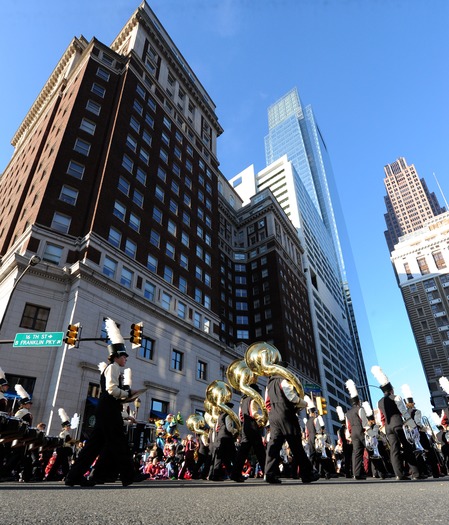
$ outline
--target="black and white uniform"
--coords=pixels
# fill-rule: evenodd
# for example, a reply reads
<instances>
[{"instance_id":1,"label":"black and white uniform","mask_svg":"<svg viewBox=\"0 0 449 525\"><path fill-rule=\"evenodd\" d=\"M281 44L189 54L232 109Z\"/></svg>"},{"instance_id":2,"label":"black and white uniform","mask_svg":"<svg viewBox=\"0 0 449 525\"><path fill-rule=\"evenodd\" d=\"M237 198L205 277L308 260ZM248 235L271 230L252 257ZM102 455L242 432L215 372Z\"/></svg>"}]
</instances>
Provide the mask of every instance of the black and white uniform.
<instances>
[{"instance_id":1,"label":"black and white uniform","mask_svg":"<svg viewBox=\"0 0 449 525\"><path fill-rule=\"evenodd\" d=\"M408 464L413 477L419 477L419 471L414 453L412 444L410 444L406 438L403 428L403 419L400 411L395 401L395 396L387 392L383 398L379 400L378 405L381 416L382 425L384 425L390 449L390 459L395 475L400 478L404 476L404 468L401 456L401 445L404 455L404 457Z\"/></svg>"},{"instance_id":2,"label":"black and white uniform","mask_svg":"<svg viewBox=\"0 0 449 525\"><path fill-rule=\"evenodd\" d=\"M367 425L367 418L364 409L359 404L355 404L346 414L346 422L349 434L350 434L352 443L352 462L353 476L357 478L366 476L363 466L363 457L365 449L364 429Z\"/></svg>"},{"instance_id":3,"label":"black and white uniform","mask_svg":"<svg viewBox=\"0 0 449 525\"><path fill-rule=\"evenodd\" d=\"M301 429L297 415L297 411L296 404L301 400L290 382L277 376L270 376L266 389L265 403L268 411L270 428L270 439L267 444L266 459L264 474L267 480L273 479L279 477L279 468L280 454L284 441L287 441L296 463L300 469L300 475L303 480L311 479L312 471L312 465L307 456L302 445L302 436Z\"/></svg>"},{"instance_id":4,"label":"black and white uniform","mask_svg":"<svg viewBox=\"0 0 449 525\"><path fill-rule=\"evenodd\" d=\"M100 378L101 392L96 412L95 425L91 435L68 474L65 480L78 485L83 477L99 454L104 454L115 463L123 485L132 483L134 476L134 467L132 453L126 436L123 430L122 401L129 396L129 390L124 390L122 384L122 378L119 365L115 362L108 365L102 373Z\"/></svg>"},{"instance_id":5,"label":"black and white uniform","mask_svg":"<svg viewBox=\"0 0 449 525\"><path fill-rule=\"evenodd\" d=\"M221 413L218 418L215 428L216 435L215 433L214 449L215 447L214 460L212 469L212 479L218 479L222 478L222 464L226 469L227 473L231 474L235 460L236 452L234 436L237 432L232 419L227 413Z\"/></svg>"},{"instance_id":6,"label":"black and white uniform","mask_svg":"<svg viewBox=\"0 0 449 525\"><path fill-rule=\"evenodd\" d=\"M240 402L239 409L239 417L242 424L241 439L233 471L232 476L237 478L241 477L244 464L249 454L252 447L257 458L260 468L264 470L266 458L266 451L263 443L261 431L254 417L256 412L252 398L246 395L243 395Z\"/></svg>"}]
</instances>

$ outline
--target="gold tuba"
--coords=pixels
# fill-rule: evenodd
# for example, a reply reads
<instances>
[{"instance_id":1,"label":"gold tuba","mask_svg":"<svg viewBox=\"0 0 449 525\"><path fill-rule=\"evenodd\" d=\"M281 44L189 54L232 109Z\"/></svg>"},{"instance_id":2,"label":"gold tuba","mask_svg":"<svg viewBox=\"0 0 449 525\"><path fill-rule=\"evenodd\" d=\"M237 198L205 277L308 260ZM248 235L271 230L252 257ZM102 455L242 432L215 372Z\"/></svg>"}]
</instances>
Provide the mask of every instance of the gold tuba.
<instances>
[{"instance_id":1,"label":"gold tuba","mask_svg":"<svg viewBox=\"0 0 449 525\"><path fill-rule=\"evenodd\" d=\"M204 417L199 414L194 413L196 414L192 414L187 418L186 423L186 425L189 429L197 434L202 435L208 436L208 432L204 429L206 423Z\"/></svg>"},{"instance_id":2,"label":"gold tuba","mask_svg":"<svg viewBox=\"0 0 449 525\"><path fill-rule=\"evenodd\" d=\"M227 367L226 376L231 386L235 389L240 391L252 399L256 404L261 412L261 414L255 414L254 417L259 427L264 427L268 421L268 413L262 396L255 390L248 385L258 382L257 381L257 376L247 365L244 359L236 359Z\"/></svg>"},{"instance_id":3,"label":"gold tuba","mask_svg":"<svg viewBox=\"0 0 449 525\"><path fill-rule=\"evenodd\" d=\"M300 381L294 374L285 368L277 364L281 360L281 354L277 348L265 342L258 342L250 345L247 349L245 355L245 361L249 368L255 373L261 376L266 376L279 375L291 382L297 393L300 398L297 408L304 408L308 405L304 399L304 390Z\"/></svg>"},{"instance_id":4,"label":"gold tuba","mask_svg":"<svg viewBox=\"0 0 449 525\"><path fill-rule=\"evenodd\" d=\"M238 432L241 430L241 423L236 413L227 406L226 403L230 402L232 398L232 391L230 386L222 380L215 380L210 383L206 389L206 400L210 402L212 406L217 408L231 417Z\"/></svg>"}]
</instances>

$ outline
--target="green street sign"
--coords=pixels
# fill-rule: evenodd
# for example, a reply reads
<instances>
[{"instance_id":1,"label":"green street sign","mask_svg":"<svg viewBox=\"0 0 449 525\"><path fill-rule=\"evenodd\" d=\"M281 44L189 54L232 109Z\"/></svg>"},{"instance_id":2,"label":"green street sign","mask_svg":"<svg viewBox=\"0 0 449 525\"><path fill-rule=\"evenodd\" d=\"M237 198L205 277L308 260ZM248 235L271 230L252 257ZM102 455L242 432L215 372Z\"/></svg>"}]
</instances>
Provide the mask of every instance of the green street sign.
<instances>
[{"instance_id":1,"label":"green street sign","mask_svg":"<svg viewBox=\"0 0 449 525\"><path fill-rule=\"evenodd\" d=\"M63 345L64 332L44 332L40 333L20 333L16 334L13 345L13 347L55 347Z\"/></svg>"}]
</instances>

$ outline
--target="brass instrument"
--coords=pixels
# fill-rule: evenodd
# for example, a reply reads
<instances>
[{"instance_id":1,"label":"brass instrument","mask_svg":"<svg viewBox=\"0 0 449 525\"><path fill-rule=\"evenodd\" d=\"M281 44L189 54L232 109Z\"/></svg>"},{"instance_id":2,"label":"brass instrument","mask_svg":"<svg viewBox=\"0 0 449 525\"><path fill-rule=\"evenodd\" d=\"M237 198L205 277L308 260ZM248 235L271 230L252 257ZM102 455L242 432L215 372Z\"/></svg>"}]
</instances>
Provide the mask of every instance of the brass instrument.
<instances>
[{"instance_id":1,"label":"brass instrument","mask_svg":"<svg viewBox=\"0 0 449 525\"><path fill-rule=\"evenodd\" d=\"M365 446L368 451L373 452L370 456L371 459L382 459L378 449L378 430L373 427L365 430Z\"/></svg>"},{"instance_id":2,"label":"brass instrument","mask_svg":"<svg viewBox=\"0 0 449 525\"><path fill-rule=\"evenodd\" d=\"M186 426L193 432L194 432L199 435L203 435L208 436L208 433L204 428L206 424L205 419L199 414L194 413L196 414L192 414L187 418L186 422Z\"/></svg>"},{"instance_id":3,"label":"brass instrument","mask_svg":"<svg viewBox=\"0 0 449 525\"><path fill-rule=\"evenodd\" d=\"M215 380L210 383L206 389L206 400L210 402L216 408L230 416L237 431L241 432L241 423L236 413L229 407L225 404L231 401L232 397L232 391L230 386L222 380Z\"/></svg>"},{"instance_id":4,"label":"brass instrument","mask_svg":"<svg viewBox=\"0 0 449 525\"><path fill-rule=\"evenodd\" d=\"M321 433L320 434L316 434L315 439L315 448L317 452L321 453L321 459L327 459L326 446L327 433Z\"/></svg>"},{"instance_id":5,"label":"brass instrument","mask_svg":"<svg viewBox=\"0 0 449 525\"><path fill-rule=\"evenodd\" d=\"M268 421L268 412L266 408L265 403L261 395L248 385L257 383L257 375L249 368L244 359L236 359L227 367L226 376L230 384L234 389L239 390L244 394L251 398L256 404L261 412L254 415L254 417L259 427L264 427Z\"/></svg>"},{"instance_id":6,"label":"brass instrument","mask_svg":"<svg viewBox=\"0 0 449 525\"><path fill-rule=\"evenodd\" d=\"M294 374L285 368L277 364L281 360L281 355L278 349L271 345L265 342L258 342L250 345L247 349L245 355L245 361L251 371L258 375L268 377L274 375L278 375L289 381L295 389L300 399L296 406L298 408L304 408L308 405L304 399L304 390L300 381Z\"/></svg>"}]
</instances>

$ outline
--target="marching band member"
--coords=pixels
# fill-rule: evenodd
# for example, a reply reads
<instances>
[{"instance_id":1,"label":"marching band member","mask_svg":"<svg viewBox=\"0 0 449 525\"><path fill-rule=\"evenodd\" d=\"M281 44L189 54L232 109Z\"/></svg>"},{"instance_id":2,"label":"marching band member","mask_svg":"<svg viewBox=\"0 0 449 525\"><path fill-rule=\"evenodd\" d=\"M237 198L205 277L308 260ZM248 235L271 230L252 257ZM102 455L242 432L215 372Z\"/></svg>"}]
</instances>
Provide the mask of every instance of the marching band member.
<instances>
[{"instance_id":1,"label":"marching band member","mask_svg":"<svg viewBox=\"0 0 449 525\"><path fill-rule=\"evenodd\" d=\"M368 452L371 471L373 477L385 479L388 475L386 464L389 462L383 441L382 440L379 433L379 426L376 422L374 413L369 403L365 401L361 404L365 412L367 422L365 426L365 446Z\"/></svg>"},{"instance_id":2,"label":"marching band member","mask_svg":"<svg viewBox=\"0 0 449 525\"><path fill-rule=\"evenodd\" d=\"M404 473L404 466L401 457L401 445L406 460L409 466L413 479L419 479L420 475L415 456L412 444L406 438L403 428L404 424L411 428L415 428L416 424L410 416L403 402L401 397L394 395L394 389L387 377L379 366L374 366L370 369L379 383L384 396L378 403L382 424L385 428L386 433L390 448L390 458L395 475L397 480L411 480Z\"/></svg>"},{"instance_id":3,"label":"marching band member","mask_svg":"<svg viewBox=\"0 0 449 525\"><path fill-rule=\"evenodd\" d=\"M71 422L67 414L64 409L60 408L58 412L61 422L62 430L59 435L59 438L62 439L62 446L57 447L56 452L56 456L45 477L46 480L49 481L58 479L58 470L61 469L62 473L62 478L65 478L70 468L70 463L73 452L73 445L74 441L71 436Z\"/></svg>"},{"instance_id":4,"label":"marching band member","mask_svg":"<svg viewBox=\"0 0 449 525\"><path fill-rule=\"evenodd\" d=\"M16 384L15 389L20 398L19 401L19 410L15 413L15 417L20 418L31 426L33 417L30 411L31 406L32 402L29 395L25 390L20 384Z\"/></svg>"},{"instance_id":5,"label":"marching band member","mask_svg":"<svg viewBox=\"0 0 449 525\"><path fill-rule=\"evenodd\" d=\"M337 433L338 435L338 443L341 445L343 454L344 462L344 473L346 478L352 478L352 444L349 435L347 431L346 418L342 407L337 405L336 409L339 420L342 424Z\"/></svg>"},{"instance_id":6,"label":"marching band member","mask_svg":"<svg viewBox=\"0 0 449 525\"><path fill-rule=\"evenodd\" d=\"M248 458L251 447L256 456L261 469L265 468L266 452L262 439L261 431L254 416L258 413L258 407L256 401L246 394L243 394L240 401L239 410L239 417L242 424L241 437L240 446L238 450L231 478L233 481L242 482L247 478L242 477L242 472L245 461ZM254 383L248 386L260 394L260 389L258 385Z\"/></svg>"},{"instance_id":7,"label":"marching band member","mask_svg":"<svg viewBox=\"0 0 449 525\"><path fill-rule=\"evenodd\" d=\"M348 379L345 384L350 396L352 407L346 414L346 425L350 434L353 448L352 461L353 477L357 480L366 480L366 474L363 467L363 457L365 449L365 441L364 430L367 425L367 419L363 407L361 407L357 389L353 380Z\"/></svg>"},{"instance_id":8,"label":"marching band member","mask_svg":"<svg viewBox=\"0 0 449 525\"><path fill-rule=\"evenodd\" d=\"M266 483L281 483L279 477L279 464L280 452L285 440L289 444L291 451L300 470L300 475L303 483L309 483L319 479L319 475L314 473L312 465L307 456L302 445L301 434L301 429L297 415L298 407L302 401L291 382L278 375L270 375L266 389L265 402L268 412L270 431L270 438L267 444L266 460L264 472ZM289 363L282 361L277 364L282 367L287 368Z\"/></svg>"},{"instance_id":9,"label":"marching band member","mask_svg":"<svg viewBox=\"0 0 449 525\"><path fill-rule=\"evenodd\" d=\"M65 484L69 486L79 485L84 486L92 486L96 483L83 477L101 451L111 451L110 457L116 461L122 485L127 486L133 482L134 474L134 467L132 454L128 444L127 437L123 431L122 402L134 393L129 389L125 390L123 386L123 380L120 369L125 366L128 356L124 342L119 330L114 321L108 318L105 323L107 332L111 343L108 347L109 355L108 359L109 363L102 373L100 379L101 393L96 413L95 425L92 433L66 477Z\"/></svg>"},{"instance_id":10,"label":"marching band member","mask_svg":"<svg viewBox=\"0 0 449 525\"><path fill-rule=\"evenodd\" d=\"M222 467L223 465L230 476L236 456L235 439L238 435L238 431L231 416L225 412L221 412L219 416L215 427L214 456L212 467L212 473L209 477L209 481L223 481ZM234 404L227 401L226 406L232 409Z\"/></svg>"},{"instance_id":11,"label":"marching band member","mask_svg":"<svg viewBox=\"0 0 449 525\"><path fill-rule=\"evenodd\" d=\"M9 387L9 384L7 379L6 379L4 371L0 368L0 412L8 413L7 412L8 404L7 399L5 395Z\"/></svg>"}]
</instances>

